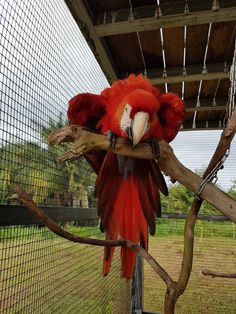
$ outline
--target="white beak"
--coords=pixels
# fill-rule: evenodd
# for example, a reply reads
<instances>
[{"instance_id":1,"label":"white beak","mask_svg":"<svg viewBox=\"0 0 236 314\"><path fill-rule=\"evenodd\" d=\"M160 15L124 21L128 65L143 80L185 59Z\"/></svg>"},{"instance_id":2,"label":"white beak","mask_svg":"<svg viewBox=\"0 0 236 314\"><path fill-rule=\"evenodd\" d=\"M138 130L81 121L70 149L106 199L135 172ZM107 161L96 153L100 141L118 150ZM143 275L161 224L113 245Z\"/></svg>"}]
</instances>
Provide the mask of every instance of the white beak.
<instances>
[{"instance_id":1,"label":"white beak","mask_svg":"<svg viewBox=\"0 0 236 314\"><path fill-rule=\"evenodd\" d=\"M147 130L149 119L149 114L141 111L142 112L138 112L134 115L132 127L132 133L133 147L137 145L140 141L143 136Z\"/></svg>"}]
</instances>

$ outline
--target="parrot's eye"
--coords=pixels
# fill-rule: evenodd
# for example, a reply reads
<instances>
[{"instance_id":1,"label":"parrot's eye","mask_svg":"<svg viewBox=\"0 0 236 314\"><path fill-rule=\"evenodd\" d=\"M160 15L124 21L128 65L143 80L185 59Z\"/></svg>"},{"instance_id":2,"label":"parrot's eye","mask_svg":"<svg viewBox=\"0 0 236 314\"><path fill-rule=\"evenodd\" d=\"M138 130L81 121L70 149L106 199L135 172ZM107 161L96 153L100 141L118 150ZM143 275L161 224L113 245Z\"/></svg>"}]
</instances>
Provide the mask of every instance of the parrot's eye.
<instances>
[{"instance_id":1,"label":"parrot's eye","mask_svg":"<svg viewBox=\"0 0 236 314\"><path fill-rule=\"evenodd\" d=\"M125 111L130 113L131 111L131 107L128 103L125 107Z\"/></svg>"},{"instance_id":2,"label":"parrot's eye","mask_svg":"<svg viewBox=\"0 0 236 314\"><path fill-rule=\"evenodd\" d=\"M127 103L125 107L124 106L124 110L121 118L120 125L121 130L128 135L126 132L129 127L130 127L131 121L130 115L132 108L128 103Z\"/></svg>"}]
</instances>

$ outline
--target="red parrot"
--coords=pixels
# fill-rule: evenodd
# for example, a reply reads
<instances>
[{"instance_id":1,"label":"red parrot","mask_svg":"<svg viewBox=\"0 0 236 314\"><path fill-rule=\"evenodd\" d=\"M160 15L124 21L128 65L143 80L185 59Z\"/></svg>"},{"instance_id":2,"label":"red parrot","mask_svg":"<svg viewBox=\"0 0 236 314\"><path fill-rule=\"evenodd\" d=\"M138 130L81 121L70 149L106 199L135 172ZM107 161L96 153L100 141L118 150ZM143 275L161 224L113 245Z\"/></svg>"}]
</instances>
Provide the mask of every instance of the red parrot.
<instances>
[{"instance_id":1,"label":"red parrot","mask_svg":"<svg viewBox=\"0 0 236 314\"><path fill-rule=\"evenodd\" d=\"M120 137L129 139L135 147L139 142L148 141L153 149L154 154L158 155L158 140L163 139L168 142L174 139L184 119L185 113L184 103L178 95L172 93L162 94L157 88L153 87L150 81L141 75L136 76L132 74L127 79L115 81L112 86L107 88L99 95L87 93L76 95L69 101L68 116L70 123L81 125L95 130L99 128L101 133L107 133L111 145L115 145L115 137ZM161 215L161 207L159 189L164 195L168 195L167 187L156 160L150 160L119 156L113 153L93 151L85 156L97 174L95 190L95 195L98 199L98 214L100 218L100 228L105 234L106 239L116 240L120 237L142 245L146 250L148 246L148 229L152 236L155 232L155 217ZM129 280L132 276L135 263L136 252L123 246L121 252L122 267L121 268L121 276ZM107 275L110 269L114 247L105 247L104 254L103 275Z\"/></svg>"}]
</instances>

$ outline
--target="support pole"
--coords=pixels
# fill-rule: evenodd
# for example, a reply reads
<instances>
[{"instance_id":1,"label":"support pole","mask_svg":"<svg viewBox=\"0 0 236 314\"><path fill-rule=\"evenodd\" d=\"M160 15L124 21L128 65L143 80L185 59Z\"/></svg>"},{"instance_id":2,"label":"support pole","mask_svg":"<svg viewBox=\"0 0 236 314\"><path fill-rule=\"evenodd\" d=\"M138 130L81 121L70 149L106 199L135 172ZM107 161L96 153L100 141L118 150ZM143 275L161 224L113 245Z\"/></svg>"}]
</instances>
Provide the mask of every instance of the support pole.
<instances>
[{"instance_id":1,"label":"support pole","mask_svg":"<svg viewBox=\"0 0 236 314\"><path fill-rule=\"evenodd\" d=\"M142 309L143 311L143 260L141 254L138 253L136 257L136 261L135 268L132 280L131 300L132 312L132 314L141 314L143 313Z\"/></svg>"}]
</instances>

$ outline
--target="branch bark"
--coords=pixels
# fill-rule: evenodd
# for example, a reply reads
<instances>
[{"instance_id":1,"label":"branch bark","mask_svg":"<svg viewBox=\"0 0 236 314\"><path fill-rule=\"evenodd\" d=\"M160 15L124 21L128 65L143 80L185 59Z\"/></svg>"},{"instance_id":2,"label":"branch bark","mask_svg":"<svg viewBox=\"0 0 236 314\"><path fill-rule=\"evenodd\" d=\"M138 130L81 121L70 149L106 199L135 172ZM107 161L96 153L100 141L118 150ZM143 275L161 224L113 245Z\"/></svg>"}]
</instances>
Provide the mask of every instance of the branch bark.
<instances>
[{"instance_id":1,"label":"branch bark","mask_svg":"<svg viewBox=\"0 0 236 314\"><path fill-rule=\"evenodd\" d=\"M236 278L236 273L225 273L217 272L206 270L202 270L202 274L206 276L210 276L214 278L214 277L229 278Z\"/></svg>"},{"instance_id":2,"label":"branch bark","mask_svg":"<svg viewBox=\"0 0 236 314\"><path fill-rule=\"evenodd\" d=\"M124 240L125 242L119 245L125 245L140 252L141 254L158 274L166 284L167 287L165 297L164 310L165 314L170 314L174 313L176 302L178 298L185 290L189 280L192 268L194 240L194 230L197 216L203 200L204 199L220 210L225 215L236 223L236 201L232 199L212 184L208 183L200 195L200 199L195 198L189 212L185 223L184 240L184 251L181 269L178 281L174 282L170 276L155 260L152 256L139 246ZM117 154L139 158L153 159L154 157L149 146L145 143L141 144L134 150L125 139L118 139L115 149L110 148L107 140L104 135L96 134L83 129L77 126L68 126L53 132L49 138L49 144L59 144L63 142L73 142L73 149L64 154L60 159L62 161L77 159L84 154L92 150L109 150ZM165 174L170 176L174 181L178 181L194 192L195 192L203 180L181 164L174 154L170 146L165 141L160 141L160 153L159 167ZM236 110L234 110L230 120L222 134L220 141L206 171L203 176L204 179L222 158L229 147L236 131ZM230 274L212 273L210 275L223 277ZM204 272L205 275L209 275L209 270ZM104 245L113 245L110 243L105 244L105 240L98 241L104 241ZM233 278L234 274L227 278Z\"/></svg>"},{"instance_id":3,"label":"branch bark","mask_svg":"<svg viewBox=\"0 0 236 314\"><path fill-rule=\"evenodd\" d=\"M158 262L144 249L140 246L130 241L125 239L113 240L103 240L92 238L81 237L73 234L69 232L62 228L49 217L35 204L30 196L19 186L15 186L13 195L9 197L9 199L18 201L24 204L28 208L30 212L38 218L47 228L56 234L70 241L78 243L99 246L113 246L118 247L125 246L140 253L142 256L153 269L166 284L170 289L175 285L175 283L168 273L164 270Z\"/></svg>"},{"instance_id":4,"label":"branch bark","mask_svg":"<svg viewBox=\"0 0 236 314\"><path fill-rule=\"evenodd\" d=\"M118 138L116 144L115 148L110 148L106 136L89 131L75 125L71 125L55 131L49 136L49 144L58 144L69 141L73 142L73 148L60 157L60 161L75 160L91 150L103 150L110 151L119 155L123 155L138 158L152 159L154 158L149 144L145 143L140 143L134 150L128 140ZM181 183L190 190L195 193L203 180L203 179L188 169L178 160L169 144L162 140L159 141L160 148L160 154L159 167L166 175ZM200 197L208 202L218 209L222 213L236 223L236 201L220 190L216 186L211 183L207 183L200 195Z\"/></svg>"},{"instance_id":5,"label":"branch bark","mask_svg":"<svg viewBox=\"0 0 236 314\"><path fill-rule=\"evenodd\" d=\"M167 309L166 313L174 313L175 304L180 295L182 295L186 288L189 281L192 269L193 256L194 242L194 232L196 220L203 200L201 199L195 198L193 202L185 222L184 239L184 251L183 255L182 264L179 277L177 282L176 289L173 294L169 294L167 287L165 302L165 309ZM204 179L215 167L225 154L228 148L230 148L231 143L236 131L236 111L235 109L223 132L220 139L216 149L203 176Z\"/></svg>"}]
</instances>

